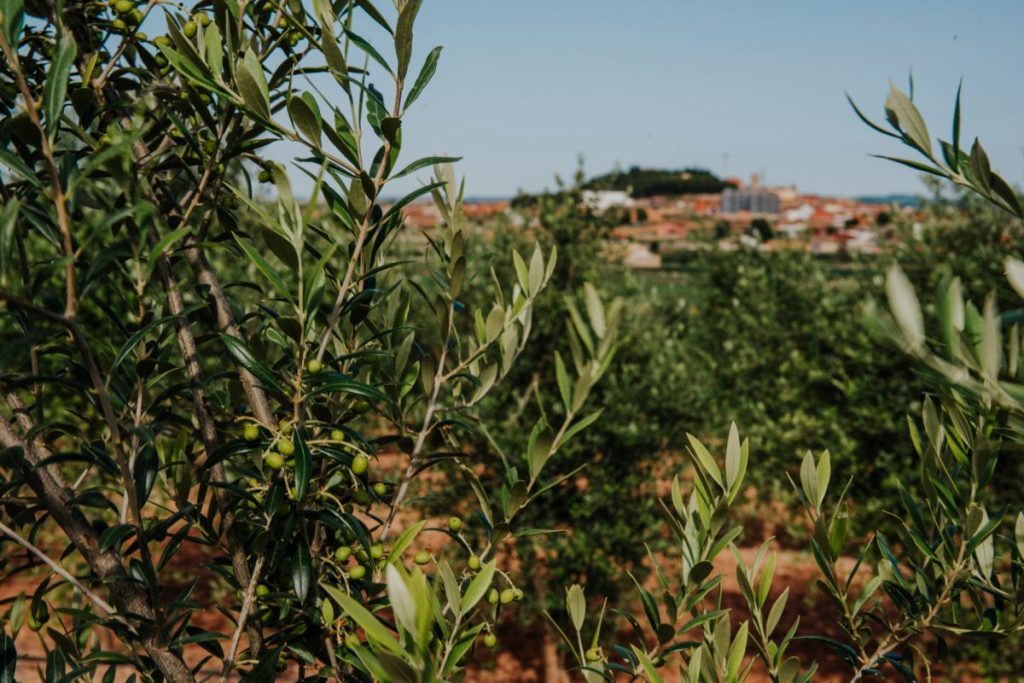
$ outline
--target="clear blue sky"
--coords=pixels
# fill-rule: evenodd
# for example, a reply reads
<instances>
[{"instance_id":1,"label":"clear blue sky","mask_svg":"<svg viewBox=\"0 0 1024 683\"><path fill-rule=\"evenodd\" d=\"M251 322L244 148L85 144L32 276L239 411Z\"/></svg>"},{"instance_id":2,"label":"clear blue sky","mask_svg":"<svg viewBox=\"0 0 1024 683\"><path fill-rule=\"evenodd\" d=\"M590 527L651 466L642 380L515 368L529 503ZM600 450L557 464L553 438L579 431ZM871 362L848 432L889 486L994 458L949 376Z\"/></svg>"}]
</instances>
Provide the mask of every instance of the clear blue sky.
<instances>
[{"instance_id":1,"label":"clear blue sky","mask_svg":"<svg viewBox=\"0 0 1024 683\"><path fill-rule=\"evenodd\" d=\"M956 86L963 77L964 137L980 135L996 168L1015 184L1024 180L1024 4L1021 0L775 1L611 0L425 0L416 36L414 69L433 45L445 45L439 70L428 91L407 115L405 161L433 152L464 156L458 170L467 176L467 194L499 196L551 186L553 173L571 174L580 153L590 175L611 170L615 164L672 167L696 165L722 172L744 176L763 170L769 183L796 183L804 190L842 195L918 191L922 185L913 171L867 156L870 152L903 154L898 144L868 130L855 117L843 97L848 90L867 113L879 120L890 80L905 87L909 70L914 72L917 103L935 133L947 138Z\"/></svg>"}]
</instances>

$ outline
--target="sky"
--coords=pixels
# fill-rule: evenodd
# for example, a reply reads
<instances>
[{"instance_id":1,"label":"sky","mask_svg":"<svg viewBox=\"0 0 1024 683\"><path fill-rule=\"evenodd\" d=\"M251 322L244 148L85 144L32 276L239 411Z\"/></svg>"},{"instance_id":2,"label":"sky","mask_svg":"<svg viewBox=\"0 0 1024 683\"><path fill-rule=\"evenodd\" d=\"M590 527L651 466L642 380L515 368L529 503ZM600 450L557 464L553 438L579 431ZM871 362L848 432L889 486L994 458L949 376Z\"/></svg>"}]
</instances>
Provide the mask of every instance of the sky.
<instances>
[{"instance_id":1,"label":"sky","mask_svg":"<svg viewBox=\"0 0 1024 683\"><path fill-rule=\"evenodd\" d=\"M980 136L995 169L1015 184L1024 180L1024 91L1020 76L1024 62L1024 0L861 0L842 2L835 0L631 0L426 0L416 28L414 70L433 45L445 46L436 77L405 118L403 161L435 153L464 157L457 167L471 196L510 196L519 190L534 191L553 186L553 174L571 175L581 154L588 176L634 165L673 168L696 166L744 178L757 171L771 184L796 184L803 191L847 195L917 192L923 187L914 171L868 156L872 153L903 155L911 151L865 127L844 100L847 91L872 118L884 120L882 106L891 81L906 89L908 73L914 72L915 100L934 134L948 139L957 84L963 78L963 140Z\"/></svg>"}]
</instances>

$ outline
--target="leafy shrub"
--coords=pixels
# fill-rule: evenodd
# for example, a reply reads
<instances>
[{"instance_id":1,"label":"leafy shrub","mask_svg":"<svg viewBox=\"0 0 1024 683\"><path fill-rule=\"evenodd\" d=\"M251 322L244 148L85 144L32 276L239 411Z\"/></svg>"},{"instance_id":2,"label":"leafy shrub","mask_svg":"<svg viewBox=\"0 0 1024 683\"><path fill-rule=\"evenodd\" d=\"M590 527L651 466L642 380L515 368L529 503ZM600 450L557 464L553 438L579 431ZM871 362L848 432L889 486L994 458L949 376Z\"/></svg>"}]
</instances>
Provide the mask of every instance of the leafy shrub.
<instances>
[{"instance_id":1,"label":"leafy shrub","mask_svg":"<svg viewBox=\"0 0 1024 683\"><path fill-rule=\"evenodd\" d=\"M535 239L545 250L556 250L559 256L549 287L537 300L532 328L533 343L510 374L510 380L481 403L487 416L488 434L477 442L482 450L495 445L507 454L519 447L521 436L540 418L550 421L566 414L558 383L558 357L570 366L574 356L585 348L582 339L590 334L582 323L601 299L617 314L614 355L590 401L601 408L591 425L560 450L561 469L574 474L522 513L528 527L549 530L547 534L524 537L517 541L517 554L534 565L534 590L527 594L524 607L539 618L540 612L561 603L561 587L577 580L613 601L633 587L628 571L641 572L647 549L636 541L636 529L659 524L659 508L650 493L663 465L663 451L672 441L671 433L687 422L688 407L673 394L683 370L678 330L669 322L676 307L654 293L648 285L610 263L603 251L612 220L589 210L582 200L582 170L571 184L533 198L525 229L497 223L485 247L497 254L523 249ZM462 495L467 483L434 500L438 510L448 509ZM512 275L507 264L497 264L498 280ZM487 299L491 293L483 286L474 295ZM461 480L455 468L449 474L452 482ZM568 295L583 287L586 296ZM501 476L498 463L490 478ZM543 630L547 624L542 620L535 626Z\"/></svg>"}]
</instances>

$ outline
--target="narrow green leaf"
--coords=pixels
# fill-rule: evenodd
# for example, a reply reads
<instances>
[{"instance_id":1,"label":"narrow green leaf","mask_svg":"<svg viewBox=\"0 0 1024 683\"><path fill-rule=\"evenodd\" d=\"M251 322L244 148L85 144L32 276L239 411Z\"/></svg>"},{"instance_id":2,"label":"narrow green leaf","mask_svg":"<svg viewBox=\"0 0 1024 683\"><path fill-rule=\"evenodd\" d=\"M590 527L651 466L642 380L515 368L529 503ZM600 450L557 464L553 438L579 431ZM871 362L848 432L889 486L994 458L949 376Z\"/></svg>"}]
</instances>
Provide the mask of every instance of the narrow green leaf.
<instances>
[{"instance_id":1,"label":"narrow green leaf","mask_svg":"<svg viewBox=\"0 0 1024 683\"><path fill-rule=\"evenodd\" d=\"M278 273L274 267L270 265L256 247L249 241L237 233L233 233L235 240L249 259L277 292L288 300L291 300L291 295L287 285Z\"/></svg>"},{"instance_id":2,"label":"narrow green leaf","mask_svg":"<svg viewBox=\"0 0 1024 683\"><path fill-rule=\"evenodd\" d=\"M397 77L404 80L407 74L413 47L413 28L416 17L422 4L422 0L404 0L400 6L396 26L394 38L397 60Z\"/></svg>"},{"instance_id":3,"label":"narrow green leaf","mask_svg":"<svg viewBox=\"0 0 1024 683\"><path fill-rule=\"evenodd\" d=\"M303 500L306 494L313 469L313 465L311 453L298 428L293 431L293 444L295 447L295 490L296 500Z\"/></svg>"},{"instance_id":4,"label":"narrow green leaf","mask_svg":"<svg viewBox=\"0 0 1024 683\"><path fill-rule=\"evenodd\" d=\"M788 600L789 590L788 585L775 601L770 610L765 625L765 634L768 638L773 633L781 618Z\"/></svg>"},{"instance_id":5,"label":"narrow green leaf","mask_svg":"<svg viewBox=\"0 0 1024 683\"><path fill-rule=\"evenodd\" d=\"M402 555L415 539L426 525L426 520L421 520L403 531L401 535L396 539L389 552L387 560L390 563L401 562Z\"/></svg>"},{"instance_id":6,"label":"narrow green leaf","mask_svg":"<svg viewBox=\"0 0 1024 683\"><path fill-rule=\"evenodd\" d=\"M818 479L813 456L811 452L807 451L802 461L800 472L801 485L804 495L811 506L818 507L819 503Z\"/></svg>"},{"instance_id":7,"label":"narrow green leaf","mask_svg":"<svg viewBox=\"0 0 1024 683\"><path fill-rule=\"evenodd\" d=\"M229 335L221 333L219 336L233 358L261 382L267 388L280 393L284 393L283 387L273 372L257 359L251 350L244 342Z\"/></svg>"},{"instance_id":8,"label":"narrow green leaf","mask_svg":"<svg viewBox=\"0 0 1024 683\"><path fill-rule=\"evenodd\" d=\"M910 281L898 265L893 265L888 272L886 280L886 291L891 311L904 336L907 343L914 349L920 349L923 345L925 338L923 317L917 296Z\"/></svg>"},{"instance_id":9,"label":"narrow green leaf","mask_svg":"<svg viewBox=\"0 0 1024 683\"><path fill-rule=\"evenodd\" d=\"M883 580L881 576L873 576L864 587L852 606L852 614L857 615L863 607L882 584Z\"/></svg>"},{"instance_id":10,"label":"narrow green leaf","mask_svg":"<svg viewBox=\"0 0 1024 683\"><path fill-rule=\"evenodd\" d=\"M571 403L571 383L566 366L559 352L555 351L555 358L556 379L563 405L568 409Z\"/></svg>"},{"instance_id":11,"label":"narrow green leaf","mask_svg":"<svg viewBox=\"0 0 1024 683\"><path fill-rule=\"evenodd\" d=\"M729 434L727 438L725 484L726 489L731 491L735 483L740 470L741 452L740 441L737 427L734 421L730 426Z\"/></svg>"},{"instance_id":12,"label":"narrow green leaf","mask_svg":"<svg viewBox=\"0 0 1024 683\"><path fill-rule=\"evenodd\" d=\"M496 569L496 560L492 560L483 564L480 570L470 583L462 597L461 614L463 616L467 615L484 596L490 588Z\"/></svg>"},{"instance_id":13,"label":"narrow green leaf","mask_svg":"<svg viewBox=\"0 0 1024 683\"><path fill-rule=\"evenodd\" d=\"M884 135L895 138L899 138L900 136L884 128L867 118L858 107L850 95L846 92L846 97L850 105L860 120L868 126L878 132Z\"/></svg>"},{"instance_id":14,"label":"narrow green leaf","mask_svg":"<svg viewBox=\"0 0 1024 683\"><path fill-rule=\"evenodd\" d=\"M952 143L954 158L951 165L954 171L959 172L960 166L960 156L961 152L960 148L961 126L961 104L962 78L957 89L952 127Z\"/></svg>"},{"instance_id":15,"label":"narrow green leaf","mask_svg":"<svg viewBox=\"0 0 1024 683\"><path fill-rule=\"evenodd\" d=\"M300 539L297 545L295 554L292 563L292 581L294 590L300 602L305 602L310 590L312 578L312 569L310 553L309 549L305 542Z\"/></svg>"},{"instance_id":16,"label":"narrow green leaf","mask_svg":"<svg viewBox=\"0 0 1024 683\"><path fill-rule=\"evenodd\" d=\"M44 90L44 112L46 126L50 139L54 138L58 130L60 117L65 102L70 74L77 52L77 45L69 32L65 32L57 42L56 52L46 79Z\"/></svg>"},{"instance_id":17,"label":"narrow green leaf","mask_svg":"<svg viewBox=\"0 0 1024 683\"><path fill-rule=\"evenodd\" d=\"M424 168L441 164L458 162L463 158L461 157L431 156L433 157L425 157L411 163L396 174L392 175L391 179L401 178Z\"/></svg>"},{"instance_id":18,"label":"narrow green leaf","mask_svg":"<svg viewBox=\"0 0 1024 683\"><path fill-rule=\"evenodd\" d=\"M946 173L940 169L914 160L884 155L874 154L870 156L883 159L904 165L916 170L943 178L947 177Z\"/></svg>"},{"instance_id":19,"label":"narrow green leaf","mask_svg":"<svg viewBox=\"0 0 1024 683\"><path fill-rule=\"evenodd\" d=\"M23 179L29 182L38 189L43 189L45 185L32 169L19 157L12 153L4 149L0 148L0 163L8 167Z\"/></svg>"},{"instance_id":20,"label":"narrow green leaf","mask_svg":"<svg viewBox=\"0 0 1024 683\"><path fill-rule=\"evenodd\" d=\"M821 455L818 461L817 468L817 489L818 493L817 506L820 507L824 500L830 480L831 474L830 456L829 451L825 450Z\"/></svg>"},{"instance_id":21,"label":"narrow green leaf","mask_svg":"<svg viewBox=\"0 0 1024 683\"><path fill-rule=\"evenodd\" d=\"M739 671L746 651L746 646L748 637L749 621L744 621L739 628L728 651L726 670L726 680L738 680Z\"/></svg>"},{"instance_id":22,"label":"narrow green leaf","mask_svg":"<svg viewBox=\"0 0 1024 683\"><path fill-rule=\"evenodd\" d=\"M969 160L970 164L970 175L971 179L979 188L984 195L990 193L991 169L989 159L978 139L976 138L973 143L971 148Z\"/></svg>"},{"instance_id":23,"label":"narrow green leaf","mask_svg":"<svg viewBox=\"0 0 1024 683\"><path fill-rule=\"evenodd\" d=\"M309 142L319 149L321 144L322 119L316 99L309 93L303 93L299 95L294 95L288 99L288 112L294 125Z\"/></svg>"},{"instance_id":24,"label":"narrow green leaf","mask_svg":"<svg viewBox=\"0 0 1024 683\"><path fill-rule=\"evenodd\" d=\"M374 5L372 0L356 0L356 4L370 17L390 34L394 34L392 29L383 15Z\"/></svg>"},{"instance_id":25,"label":"narrow green leaf","mask_svg":"<svg viewBox=\"0 0 1024 683\"><path fill-rule=\"evenodd\" d=\"M20 43L19 39L24 21L23 0L4 0L0 7L0 30L6 38L9 45L16 46ZM13 652L13 643L10 650ZM11 680L13 681L13 671ZM0 639L0 643L4 642Z\"/></svg>"},{"instance_id":26,"label":"narrow green leaf","mask_svg":"<svg viewBox=\"0 0 1024 683\"><path fill-rule=\"evenodd\" d=\"M688 433L687 437L691 446L692 451L696 457L699 465L703 472L709 476L721 487L723 486L721 471L706 447L693 435Z\"/></svg>"},{"instance_id":27,"label":"narrow green leaf","mask_svg":"<svg viewBox=\"0 0 1024 683\"><path fill-rule=\"evenodd\" d=\"M16 683L17 653L14 640L8 635L5 628L0 628L0 683ZM3 18L6 23L6 17Z\"/></svg>"},{"instance_id":28,"label":"narrow green leaf","mask_svg":"<svg viewBox=\"0 0 1024 683\"><path fill-rule=\"evenodd\" d=\"M347 29L344 32L354 45L364 52L375 62L387 71L390 75L395 76L394 72L381 54L365 39L351 31Z\"/></svg>"},{"instance_id":29,"label":"narrow green leaf","mask_svg":"<svg viewBox=\"0 0 1024 683\"><path fill-rule=\"evenodd\" d=\"M598 338L603 338L607 330L605 320L603 306L596 288L589 282L584 284L584 301L591 327L594 331ZM531 263L531 277L534 271L541 272L541 269L534 269ZM531 278L531 286L533 283L533 278Z\"/></svg>"},{"instance_id":30,"label":"narrow green leaf","mask_svg":"<svg viewBox=\"0 0 1024 683\"><path fill-rule=\"evenodd\" d=\"M387 628L370 612L357 601L334 586L326 584L320 584L324 589L343 611L351 617L364 631L366 635L374 645L384 648L397 655L401 655L403 650L398 642Z\"/></svg>"},{"instance_id":31,"label":"narrow green leaf","mask_svg":"<svg viewBox=\"0 0 1024 683\"><path fill-rule=\"evenodd\" d=\"M204 37L206 60L207 66L215 79L221 79L224 66L224 48L223 39L218 26L216 23L210 23L204 30Z\"/></svg>"},{"instance_id":32,"label":"narrow green leaf","mask_svg":"<svg viewBox=\"0 0 1024 683\"><path fill-rule=\"evenodd\" d=\"M409 91L404 104L404 109L408 109L420 96L432 79L436 71L440 56L443 48L439 46L432 49L430 53L428 54L413 86Z\"/></svg>"},{"instance_id":33,"label":"narrow green leaf","mask_svg":"<svg viewBox=\"0 0 1024 683\"><path fill-rule=\"evenodd\" d=\"M388 596L397 625L415 637L418 633L417 622L417 608L416 603L402 574L395 564L388 564L385 569L385 578L388 589Z\"/></svg>"},{"instance_id":34,"label":"narrow green leaf","mask_svg":"<svg viewBox=\"0 0 1024 683\"><path fill-rule=\"evenodd\" d=\"M251 48L246 50L242 60L237 66L235 72L236 83L245 106L264 119L270 119L270 107L268 86L262 66L258 58Z\"/></svg>"},{"instance_id":35,"label":"narrow green leaf","mask_svg":"<svg viewBox=\"0 0 1024 683\"><path fill-rule=\"evenodd\" d=\"M887 110L895 115L901 129L904 133L906 138L911 144L928 157L932 156L932 149L929 134L924 121L913 102L904 93L893 85L885 105Z\"/></svg>"},{"instance_id":36,"label":"narrow green leaf","mask_svg":"<svg viewBox=\"0 0 1024 683\"><path fill-rule=\"evenodd\" d=\"M9 286L10 273L13 269L13 253L15 241L15 232L20 202L16 197L11 197L0 209L0 286L5 287Z\"/></svg>"},{"instance_id":37,"label":"narrow green leaf","mask_svg":"<svg viewBox=\"0 0 1024 683\"><path fill-rule=\"evenodd\" d=\"M567 589L566 602L566 608L574 627L577 632L581 631L585 619L586 605L583 588L578 584L574 584Z\"/></svg>"}]
</instances>

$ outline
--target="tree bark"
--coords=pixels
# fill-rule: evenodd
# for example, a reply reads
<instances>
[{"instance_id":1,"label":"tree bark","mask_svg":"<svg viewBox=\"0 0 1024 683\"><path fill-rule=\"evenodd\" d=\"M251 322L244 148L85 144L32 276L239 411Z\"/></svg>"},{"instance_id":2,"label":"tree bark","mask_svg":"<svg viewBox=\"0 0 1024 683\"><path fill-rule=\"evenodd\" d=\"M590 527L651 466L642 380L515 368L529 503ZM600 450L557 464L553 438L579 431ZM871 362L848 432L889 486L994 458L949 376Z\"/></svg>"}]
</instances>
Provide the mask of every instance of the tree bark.
<instances>
[{"instance_id":1,"label":"tree bark","mask_svg":"<svg viewBox=\"0 0 1024 683\"><path fill-rule=\"evenodd\" d=\"M231 309L229 301L220 283L202 252L194 246L190 238L184 253L193 271L198 283L209 288L214 305L219 329L224 333L241 340L241 335ZM246 368L239 366L238 370L242 386L254 416L267 427L273 426L274 421L265 392L256 379Z\"/></svg>"},{"instance_id":2,"label":"tree bark","mask_svg":"<svg viewBox=\"0 0 1024 683\"><path fill-rule=\"evenodd\" d=\"M158 268L171 311L174 315L177 340L192 387L192 398L200 428L200 433L208 458L213 456L218 446L218 439L215 421L208 408L197 346L189 322L185 316L183 303L167 256L161 255L158 259ZM223 523L223 531L229 556L235 573L235 577L243 592L247 592L251 579L248 557L232 511L234 500L224 486L215 486L214 493ZM263 644L262 632L256 620L249 620L246 625L250 652L253 657L259 657ZM219 484L227 484L227 477L223 464L218 462L211 469L213 480Z\"/></svg>"},{"instance_id":3,"label":"tree bark","mask_svg":"<svg viewBox=\"0 0 1024 683\"><path fill-rule=\"evenodd\" d=\"M116 607L117 613L132 628L138 642L152 659L159 670L171 683L195 683L192 673L179 654L167 647L163 635L152 628L155 621L155 606L151 604L146 590L127 574L120 557L113 549L101 550L97 533L83 513L72 500L74 494L60 470L54 465L39 465L51 454L38 437L31 442L23 441L6 418L0 415L0 445L6 448L19 447L23 452L23 470L27 483L88 564L99 583L109 586L112 604ZM6 401L20 426L32 425L27 413L16 394L6 393Z\"/></svg>"}]
</instances>

